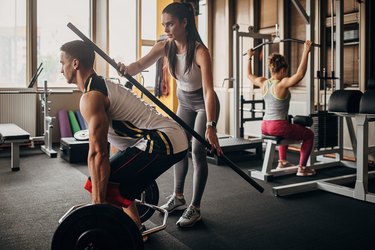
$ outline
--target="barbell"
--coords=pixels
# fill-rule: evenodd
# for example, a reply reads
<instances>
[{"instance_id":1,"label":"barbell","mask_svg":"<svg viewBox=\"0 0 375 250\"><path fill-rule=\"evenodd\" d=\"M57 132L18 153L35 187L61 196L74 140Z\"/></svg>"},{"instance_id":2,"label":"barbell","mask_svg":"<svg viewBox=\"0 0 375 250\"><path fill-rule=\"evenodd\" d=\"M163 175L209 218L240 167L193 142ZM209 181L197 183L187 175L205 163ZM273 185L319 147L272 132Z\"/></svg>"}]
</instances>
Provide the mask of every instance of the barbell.
<instances>
[{"instance_id":1,"label":"barbell","mask_svg":"<svg viewBox=\"0 0 375 250\"><path fill-rule=\"evenodd\" d=\"M89 204L74 207L66 214L56 230L53 237L51 246L51 250L97 250L144 249L141 233L132 219L123 212L120 208L107 204L97 204L93 205Z\"/></svg>"},{"instance_id":2,"label":"barbell","mask_svg":"<svg viewBox=\"0 0 375 250\"><path fill-rule=\"evenodd\" d=\"M141 234L135 223L121 208L108 204L98 204L94 205L88 204L83 204L74 206L70 209L60 218L58 226L53 236L51 247L52 250L101 250L144 249L142 237L165 229L168 215L167 211L157 206L159 199L159 190L156 182L154 180L136 200L137 208L142 223L146 221L153 215L156 210L164 214L164 219L162 225L151 228Z\"/></svg>"}]
</instances>

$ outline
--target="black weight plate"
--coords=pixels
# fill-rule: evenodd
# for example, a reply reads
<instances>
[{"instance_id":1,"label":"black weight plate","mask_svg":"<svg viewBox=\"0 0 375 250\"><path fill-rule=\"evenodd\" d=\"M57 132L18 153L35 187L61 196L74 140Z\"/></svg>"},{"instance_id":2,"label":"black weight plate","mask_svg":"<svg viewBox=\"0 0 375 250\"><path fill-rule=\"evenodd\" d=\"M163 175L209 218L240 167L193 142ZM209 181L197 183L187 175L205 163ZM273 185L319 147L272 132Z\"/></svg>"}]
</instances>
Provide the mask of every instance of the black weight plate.
<instances>
[{"instance_id":1,"label":"black weight plate","mask_svg":"<svg viewBox=\"0 0 375 250\"><path fill-rule=\"evenodd\" d=\"M89 205L76 209L63 220L56 230L52 240L51 250L81 250L85 249L98 250L112 250L127 249L132 250L144 249L142 238L139 230L134 222L120 209L108 204L100 204L96 205Z\"/></svg>"},{"instance_id":2,"label":"black weight plate","mask_svg":"<svg viewBox=\"0 0 375 250\"><path fill-rule=\"evenodd\" d=\"M154 181L146 188L145 193L145 202L149 204L156 205L158 205L159 199L159 190L156 181ZM146 221L154 214L155 210L149 207L145 206L138 204L140 205L137 205L139 215L142 222L142 223ZM141 195L137 199L141 200Z\"/></svg>"}]
</instances>

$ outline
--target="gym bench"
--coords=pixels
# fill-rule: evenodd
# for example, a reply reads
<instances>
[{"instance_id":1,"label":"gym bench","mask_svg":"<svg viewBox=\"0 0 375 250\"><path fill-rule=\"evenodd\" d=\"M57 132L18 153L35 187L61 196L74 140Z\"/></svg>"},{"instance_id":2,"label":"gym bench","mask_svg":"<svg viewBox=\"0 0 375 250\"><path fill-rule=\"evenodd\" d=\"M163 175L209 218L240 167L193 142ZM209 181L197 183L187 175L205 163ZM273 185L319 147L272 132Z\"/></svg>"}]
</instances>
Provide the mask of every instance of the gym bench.
<instances>
[{"instance_id":1,"label":"gym bench","mask_svg":"<svg viewBox=\"0 0 375 250\"><path fill-rule=\"evenodd\" d=\"M20 170L19 165L20 159L20 155L19 148L20 144L29 142L30 140L30 134L15 124L9 123L7 124L0 124L0 144L5 144L10 143L11 145L11 169L12 171L16 171Z\"/></svg>"},{"instance_id":2,"label":"gym bench","mask_svg":"<svg viewBox=\"0 0 375 250\"><path fill-rule=\"evenodd\" d=\"M272 169L274 160L274 155L276 150L276 146L282 145L297 144L301 143L301 141L289 140L282 138L284 137L266 135L262 135L262 139L265 144L266 142L266 147L262 169L261 171L251 169L249 171L250 176L263 181L270 181L273 177L285 175L292 174L297 172L298 166L289 167L281 169Z\"/></svg>"},{"instance_id":3,"label":"gym bench","mask_svg":"<svg viewBox=\"0 0 375 250\"><path fill-rule=\"evenodd\" d=\"M263 142L266 142L266 147L264 159L261 171L251 169L249 172L250 176L258 179L264 181L271 181L273 177L281 176L286 175L292 174L296 174L298 169L298 165L293 166L289 167L285 167L281 169L272 169L274 160L274 155L276 150L276 146L283 145L297 144L301 144L303 140L294 140L286 139L282 137L278 136L262 135ZM323 163L315 160L317 152L313 151L310 155L308 165L316 170L331 167L337 165L336 161L332 161ZM311 128L312 122L306 121L305 116L298 116L298 123L296 120L297 116L293 118L293 123L298 124L309 127Z\"/></svg>"}]
</instances>

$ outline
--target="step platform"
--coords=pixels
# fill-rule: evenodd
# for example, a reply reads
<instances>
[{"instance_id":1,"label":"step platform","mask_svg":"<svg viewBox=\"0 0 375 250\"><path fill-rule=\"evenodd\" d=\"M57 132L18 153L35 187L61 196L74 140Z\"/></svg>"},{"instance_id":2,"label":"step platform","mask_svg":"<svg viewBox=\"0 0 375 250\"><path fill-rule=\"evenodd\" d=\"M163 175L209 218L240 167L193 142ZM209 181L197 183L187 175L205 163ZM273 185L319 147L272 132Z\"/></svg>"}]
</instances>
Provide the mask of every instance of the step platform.
<instances>
[{"instance_id":1,"label":"step platform","mask_svg":"<svg viewBox=\"0 0 375 250\"><path fill-rule=\"evenodd\" d=\"M261 138L252 138L248 139L240 138L235 138L228 136L223 137L219 136L219 142L224 154L231 160L235 162L247 161L253 159L262 159L262 142ZM208 153L207 157L207 161L213 164L220 165L225 165L224 161L217 156L218 155Z\"/></svg>"},{"instance_id":2,"label":"step platform","mask_svg":"<svg viewBox=\"0 0 375 250\"><path fill-rule=\"evenodd\" d=\"M79 141L77 140L73 137L64 137L66 138L61 138L60 149L61 154L60 157L70 163L86 163L87 161L89 146L89 140L83 141Z\"/></svg>"}]
</instances>

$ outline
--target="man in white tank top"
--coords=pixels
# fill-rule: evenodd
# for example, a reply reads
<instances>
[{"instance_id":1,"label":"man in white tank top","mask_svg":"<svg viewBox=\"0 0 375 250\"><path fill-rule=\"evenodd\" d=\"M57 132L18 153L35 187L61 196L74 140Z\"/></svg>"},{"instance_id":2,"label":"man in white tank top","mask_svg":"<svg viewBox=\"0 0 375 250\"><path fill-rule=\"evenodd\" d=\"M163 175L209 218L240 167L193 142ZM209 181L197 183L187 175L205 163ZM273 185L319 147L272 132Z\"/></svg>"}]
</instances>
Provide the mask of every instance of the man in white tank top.
<instances>
[{"instance_id":1,"label":"man in white tank top","mask_svg":"<svg viewBox=\"0 0 375 250\"><path fill-rule=\"evenodd\" d=\"M95 55L91 47L79 40L65 43L61 48L61 55L60 62L62 66L61 70L68 83L76 84L79 90L83 92L80 101L80 110L88 125L89 131L89 144L88 165L90 176L84 187L91 193L91 201L95 204L107 202L123 208L126 213L134 220L138 227L143 228L134 202L135 198L159 176L177 162L185 157L188 146L186 134L179 124L169 118L163 116L137 97L129 90L124 87L103 79L95 73L93 66ZM107 146L108 141L115 145L119 150L110 160Z\"/></svg>"}]
</instances>

